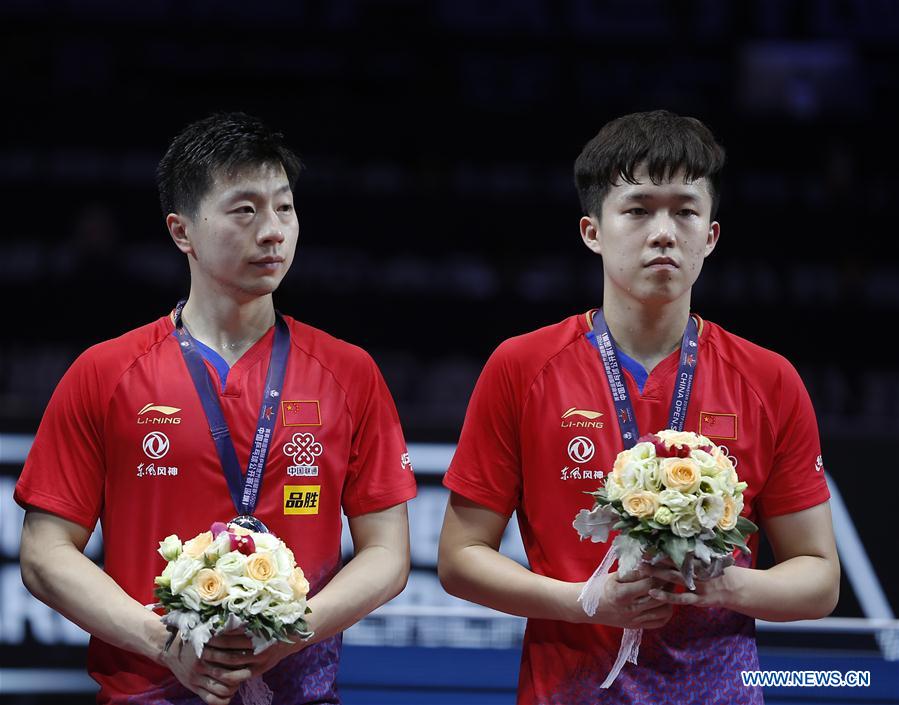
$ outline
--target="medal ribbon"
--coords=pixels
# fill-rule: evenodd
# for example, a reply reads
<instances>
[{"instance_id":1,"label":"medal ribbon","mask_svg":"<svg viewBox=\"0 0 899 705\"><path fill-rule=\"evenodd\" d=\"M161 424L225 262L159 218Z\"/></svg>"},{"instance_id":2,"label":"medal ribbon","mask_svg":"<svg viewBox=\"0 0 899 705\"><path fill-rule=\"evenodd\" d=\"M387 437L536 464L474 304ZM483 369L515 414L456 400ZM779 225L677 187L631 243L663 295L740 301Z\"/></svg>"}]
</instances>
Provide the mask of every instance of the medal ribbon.
<instances>
[{"instance_id":1,"label":"medal ribbon","mask_svg":"<svg viewBox=\"0 0 899 705\"><path fill-rule=\"evenodd\" d=\"M258 420L245 476L241 470L230 432L219 401L219 395L207 370L203 356L189 332L184 328L181 315L186 299L178 302L173 314L176 337L195 388L202 404L234 506L240 515L252 515L256 505L267 461L270 443L277 416L275 409L281 394L289 349L290 334L286 323L277 311L274 338Z\"/></svg>"},{"instance_id":2,"label":"medal ribbon","mask_svg":"<svg viewBox=\"0 0 899 705\"><path fill-rule=\"evenodd\" d=\"M623 374L609 329L601 309L593 315L593 324L596 343L613 399L618 423L625 449L633 447L639 437L635 415ZM690 316L682 339L678 372L669 412L668 428L679 431L683 430L692 389L698 356L698 327L694 318Z\"/></svg>"}]
</instances>

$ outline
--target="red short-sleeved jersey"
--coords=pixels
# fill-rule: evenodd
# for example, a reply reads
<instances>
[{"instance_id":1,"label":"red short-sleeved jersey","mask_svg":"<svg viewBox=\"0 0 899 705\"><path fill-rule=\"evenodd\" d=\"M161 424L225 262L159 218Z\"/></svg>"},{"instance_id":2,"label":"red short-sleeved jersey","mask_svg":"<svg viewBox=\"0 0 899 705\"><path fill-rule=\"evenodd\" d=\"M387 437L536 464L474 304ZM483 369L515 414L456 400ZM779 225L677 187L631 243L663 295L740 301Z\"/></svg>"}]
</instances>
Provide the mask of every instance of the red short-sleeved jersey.
<instances>
[{"instance_id":1,"label":"red short-sleeved jersey","mask_svg":"<svg viewBox=\"0 0 899 705\"><path fill-rule=\"evenodd\" d=\"M156 551L161 538L173 533L185 540L209 528L213 521L226 521L236 514L205 416L173 332L172 319L167 317L91 348L76 360L57 388L43 418L14 495L20 504L45 510L91 529L100 518L105 544L105 571L132 597L144 604L153 602L153 579L165 565ZM294 550L298 563L306 573L314 595L340 568L341 508L349 517L387 508L416 496L416 486L395 407L376 365L363 350L287 317L291 342L282 394L273 407L277 418L255 515ZM87 659L90 673L101 685L98 701L124 702L137 693L173 702L192 696L177 684L168 671L141 657L92 638ZM273 339L273 328L231 368L220 400L240 461L245 469L257 421ZM283 703L335 702L334 680L338 666L339 636L310 646L264 676Z\"/></svg>"},{"instance_id":2,"label":"red short-sleeved jersey","mask_svg":"<svg viewBox=\"0 0 899 705\"><path fill-rule=\"evenodd\" d=\"M581 542L571 525L577 511L593 504L583 492L596 489L623 447L612 398L597 350L590 340L592 312L503 342L487 362L471 399L457 451L443 482L449 489L503 515L516 511L531 570L564 581L584 581L591 575L610 545ZM644 632L638 666L627 664L611 688L604 691L598 687L612 666L620 643L621 629L530 619L525 636L518 703L616 703L761 702L761 693L741 686L739 670L757 668L753 619L724 609L676 608L674 617L664 628ZM711 323L700 320L698 364L684 430L700 432L729 450L741 479L747 482L744 514L752 519L795 512L828 500L816 421L808 395L797 373L784 358L729 333ZM666 428L680 352L675 352L652 370L641 394L629 372L624 372L641 434Z\"/></svg>"}]
</instances>

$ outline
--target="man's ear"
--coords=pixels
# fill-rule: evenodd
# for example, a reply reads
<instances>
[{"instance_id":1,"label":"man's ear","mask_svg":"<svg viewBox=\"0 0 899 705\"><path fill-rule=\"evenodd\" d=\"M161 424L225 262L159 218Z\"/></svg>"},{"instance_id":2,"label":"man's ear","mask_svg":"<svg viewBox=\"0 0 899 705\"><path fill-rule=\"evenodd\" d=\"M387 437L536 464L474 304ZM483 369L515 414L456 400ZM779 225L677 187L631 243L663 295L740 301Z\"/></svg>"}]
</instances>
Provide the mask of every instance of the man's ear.
<instances>
[{"instance_id":1,"label":"man's ear","mask_svg":"<svg viewBox=\"0 0 899 705\"><path fill-rule=\"evenodd\" d=\"M582 216L579 222L580 232L583 241L587 248L597 254L601 254L600 233L598 219L594 216Z\"/></svg>"},{"instance_id":2,"label":"man's ear","mask_svg":"<svg viewBox=\"0 0 899 705\"><path fill-rule=\"evenodd\" d=\"M717 221L713 221L710 225L705 250L705 257L709 256L714 249L718 241L720 234L720 225Z\"/></svg>"},{"instance_id":3,"label":"man's ear","mask_svg":"<svg viewBox=\"0 0 899 705\"><path fill-rule=\"evenodd\" d=\"M193 247L188 235L188 229L190 225L189 219L184 216L174 213L169 213L165 220L167 228L176 246L180 250L184 253L190 255L195 254Z\"/></svg>"}]
</instances>

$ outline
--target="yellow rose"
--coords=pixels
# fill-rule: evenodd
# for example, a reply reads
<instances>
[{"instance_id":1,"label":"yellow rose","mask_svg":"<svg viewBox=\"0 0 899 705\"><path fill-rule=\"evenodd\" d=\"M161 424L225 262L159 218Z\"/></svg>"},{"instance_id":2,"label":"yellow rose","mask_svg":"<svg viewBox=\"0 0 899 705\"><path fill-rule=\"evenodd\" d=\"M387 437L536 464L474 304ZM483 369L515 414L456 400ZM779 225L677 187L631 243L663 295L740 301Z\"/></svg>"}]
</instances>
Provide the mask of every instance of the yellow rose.
<instances>
[{"instance_id":1,"label":"yellow rose","mask_svg":"<svg viewBox=\"0 0 899 705\"><path fill-rule=\"evenodd\" d=\"M252 534L251 530L239 525L233 524L229 524L228 527L229 531L239 536L246 536Z\"/></svg>"},{"instance_id":2,"label":"yellow rose","mask_svg":"<svg viewBox=\"0 0 899 705\"><path fill-rule=\"evenodd\" d=\"M659 502L657 496L653 493L642 491L632 491L624 495L621 500L624 508L627 513L639 519L652 517L659 507Z\"/></svg>"},{"instance_id":3,"label":"yellow rose","mask_svg":"<svg viewBox=\"0 0 899 705\"><path fill-rule=\"evenodd\" d=\"M727 454L722 450L720 446L717 446L713 452L713 456L717 466L720 470L725 472L730 477L732 476L734 483L736 480L736 473L732 462Z\"/></svg>"},{"instance_id":4,"label":"yellow rose","mask_svg":"<svg viewBox=\"0 0 899 705\"><path fill-rule=\"evenodd\" d=\"M277 572L276 567L269 553L254 553L248 558L246 568L248 577L258 581L265 582L275 577Z\"/></svg>"},{"instance_id":5,"label":"yellow rose","mask_svg":"<svg viewBox=\"0 0 899 705\"><path fill-rule=\"evenodd\" d=\"M722 496L724 503L724 511L722 516L717 523L718 528L724 531L728 531L734 528L736 525L739 514L732 498L726 494Z\"/></svg>"},{"instance_id":6,"label":"yellow rose","mask_svg":"<svg viewBox=\"0 0 899 705\"><path fill-rule=\"evenodd\" d=\"M204 568L198 572L194 579L194 584L201 600L209 604L216 604L222 600L226 595L227 591L224 580L219 572L212 569Z\"/></svg>"},{"instance_id":7,"label":"yellow rose","mask_svg":"<svg viewBox=\"0 0 899 705\"><path fill-rule=\"evenodd\" d=\"M629 451L622 451L617 455L613 465L612 472L611 474L620 480L621 476L626 465L631 459L631 455Z\"/></svg>"},{"instance_id":8,"label":"yellow rose","mask_svg":"<svg viewBox=\"0 0 899 705\"><path fill-rule=\"evenodd\" d=\"M295 567L288 581L293 591L294 597L297 599L302 599L307 595L310 587L307 579L305 578L304 573L300 567Z\"/></svg>"},{"instance_id":9,"label":"yellow rose","mask_svg":"<svg viewBox=\"0 0 899 705\"><path fill-rule=\"evenodd\" d=\"M207 548L213 541L212 532L208 531L198 535L184 544L183 552L192 558L197 559L201 557Z\"/></svg>"},{"instance_id":10,"label":"yellow rose","mask_svg":"<svg viewBox=\"0 0 899 705\"><path fill-rule=\"evenodd\" d=\"M701 479L700 469L696 462L689 458L665 458L661 464L662 483L668 488L689 494L693 493L698 489Z\"/></svg>"}]
</instances>

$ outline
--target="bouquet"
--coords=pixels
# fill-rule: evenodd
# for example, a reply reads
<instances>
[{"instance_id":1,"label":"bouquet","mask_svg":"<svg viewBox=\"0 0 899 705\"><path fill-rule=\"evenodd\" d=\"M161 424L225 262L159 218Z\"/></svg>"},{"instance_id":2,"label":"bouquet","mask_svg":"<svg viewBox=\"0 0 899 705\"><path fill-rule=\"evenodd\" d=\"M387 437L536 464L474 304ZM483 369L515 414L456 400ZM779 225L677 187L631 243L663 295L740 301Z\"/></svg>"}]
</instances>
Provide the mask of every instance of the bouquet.
<instances>
[{"instance_id":1,"label":"bouquet","mask_svg":"<svg viewBox=\"0 0 899 705\"><path fill-rule=\"evenodd\" d=\"M277 641L291 643L291 636L306 640L312 636L304 617L310 610L306 601L309 585L291 550L273 534L253 532L241 526L216 522L210 529L183 543L176 535L170 535L160 542L159 554L168 562L162 574L155 578L157 607L165 610L162 620L174 637L176 633L193 647L199 658L208 640L219 633L242 628L251 639L256 655ZM261 680L255 678L247 683L250 693L269 690ZM261 701L252 695L244 701ZM271 700L262 695L261 702Z\"/></svg>"},{"instance_id":2,"label":"bouquet","mask_svg":"<svg viewBox=\"0 0 899 705\"><path fill-rule=\"evenodd\" d=\"M733 462L724 449L703 436L690 432L664 430L640 438L633 447L618 454L603 487L589 494L596 500L592 510L581 509L573 523L582 540L589 537L592 542L606 542L612 529L619 531L602 563L585 585L579 600L587 614L594 615L600 597L602 581L616 557L621 572L633 572L643 560L656 564L669 558L680 572L688 589L695 590L695 581L718 577L734 560L734 549L750 554L745 537L758 529L755 524L740 515L744 505L742 494L748 484L739 480ZM626 629L616 665L603 687L610 685L626 659L635 663L642 630Z\"/></svg>"}]
</instances>

